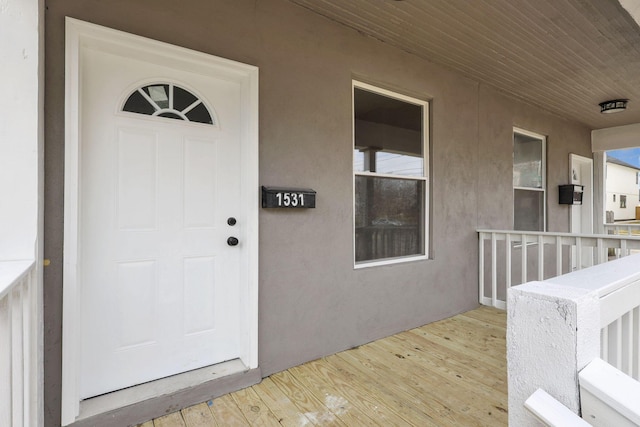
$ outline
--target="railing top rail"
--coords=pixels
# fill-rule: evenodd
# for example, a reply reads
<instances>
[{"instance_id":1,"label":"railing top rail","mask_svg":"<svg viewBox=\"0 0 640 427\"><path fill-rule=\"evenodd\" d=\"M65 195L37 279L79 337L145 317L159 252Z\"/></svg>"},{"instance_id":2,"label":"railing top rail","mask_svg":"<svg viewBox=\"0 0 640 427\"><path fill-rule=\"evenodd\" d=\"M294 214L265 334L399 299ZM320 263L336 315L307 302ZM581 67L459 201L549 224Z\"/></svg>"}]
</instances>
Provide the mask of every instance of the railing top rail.
<instances>
[{"instance_id":1,"label":"railing top rail","mask_svg":"<svg viewBox=\"0 0 640 427\"><path fill-rule=\"evenodd\" d=\"M634 282L640 281L640 254L635 254L590 267L591 268L576 271L563 275L545 280L545 282L564 286L596 291L599 298L601 298Z\"/></svg>"},{"instance_id":2,"label":"railing top rail","mask_svg":"<svg viewBox=\"0 0 640 427\"><path fill-rule=\"evenodd\" d=\"M530 236L542 236L565 237L576 238L574 237L587 238L596 238L626 240L640 240L640 236L619 235L611 234L584 234L560 232L542 232L532 231L510 230L477 229L477 233L490 234L494 233L498 234L525 235Z\"/></svg>"},{"instance_id":3,"label":"railing top rail","mask_svg":"<svg viewBox=\"0 0 640 427\"><path fill-rule=\"evenodd\" d=\"M12 290L13 286L20 282L28 273L35 263L35 260L20 260L16 261L0 261L0 299L1 299Z\"/></svg>"}]
</instances>

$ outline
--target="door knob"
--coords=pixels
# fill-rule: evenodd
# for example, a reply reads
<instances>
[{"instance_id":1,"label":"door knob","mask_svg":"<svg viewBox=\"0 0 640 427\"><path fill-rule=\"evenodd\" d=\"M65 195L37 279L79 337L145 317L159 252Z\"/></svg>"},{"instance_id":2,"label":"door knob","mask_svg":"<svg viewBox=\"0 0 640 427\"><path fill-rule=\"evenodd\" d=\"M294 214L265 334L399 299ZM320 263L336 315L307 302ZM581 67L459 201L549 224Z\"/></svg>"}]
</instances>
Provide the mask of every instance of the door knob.
<instances>
[{"instance_id":1,"label":"door knob","mask_svg":"<svg viewBox=\"0 0 640 427\"><path fill-rule=\"evenodd\" d=\"M235 225L237 221L236 222L236 218L232 217L229 217L227 221L227 223L229 226L233 226Z\"/></svg>"},{"instance_id":2,"label":"door knob","mask_svg":"<svg viewBox=\"0 0 640 427\"><path fill-rule=\"evenodd\" d=\"M230 246L234 246L238 245L239 241L236 237L229 237L227 240L227 244Z\"/></svg>"}]
</instances>

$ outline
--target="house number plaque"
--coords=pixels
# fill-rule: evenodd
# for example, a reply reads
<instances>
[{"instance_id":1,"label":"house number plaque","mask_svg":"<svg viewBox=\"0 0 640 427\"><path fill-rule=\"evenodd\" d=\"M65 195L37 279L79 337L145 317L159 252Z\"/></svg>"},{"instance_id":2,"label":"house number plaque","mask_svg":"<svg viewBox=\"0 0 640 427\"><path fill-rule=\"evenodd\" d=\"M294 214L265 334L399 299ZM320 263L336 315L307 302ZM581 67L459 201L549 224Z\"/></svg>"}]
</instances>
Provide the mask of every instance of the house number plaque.
<instances>
[{"instance_id":1,"label":"house number plaque","mask_svg":"<svg viewBox=\"0 0 640 427\"><path fill-rule=\"evenodd\" d=\"M298 209L311 208L315 208L315 204L316 192L311 189L277 187L270 187L262 186L262 208L294 208Z\"/></svg>"}]
</instances>

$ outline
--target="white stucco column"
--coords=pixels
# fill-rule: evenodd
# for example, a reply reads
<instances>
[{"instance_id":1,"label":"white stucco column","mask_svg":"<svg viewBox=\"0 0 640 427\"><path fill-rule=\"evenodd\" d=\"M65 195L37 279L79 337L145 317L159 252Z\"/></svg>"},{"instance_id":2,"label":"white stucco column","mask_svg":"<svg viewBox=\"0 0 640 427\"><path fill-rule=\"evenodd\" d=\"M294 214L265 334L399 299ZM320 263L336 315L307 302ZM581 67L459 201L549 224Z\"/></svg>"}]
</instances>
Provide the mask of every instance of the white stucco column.
<instances>
[{"instance_id":1,"label":"white stucco column","mask_svg":"<svg viewBox=\"0 0 640 427\"><path fill-rule=\"evenodd\" d=\"M0 101L0 262L18 260L36 260L35 275L35 288L31 288L30 309L28 313L30 332L25 334L29 342L30 354L25 357L23 369L26 382L22 414L29 425L42 426L44 422L43 389L44 377L43 358L42 247L41 239L43 226L43 168L44 134L43 129L44 69L44 45L43 41L44 25L44 0L0 0L0 93L2 97Z\"/></svg>"},{"instance_id":2,"label":"white stucco column","mask_svg":"<svg viewBox=\"0 0 640 427\"><path fill-rule=\"evenodd\" d=\"M532 282L512 288L508 292L507 345L509 408L509 425L524 427L541 425L537 419L524 408L524 401L540 387L577 414L579 410L579 395L578 372L599 354L600 319L598 293L588 290L558 285L546 282Z\"/></svg>"},{"instance_id":3,"label":"white stucco column","mask_svg":"<svg viewBox=\"0 0 640 427\"><path fill-rule=\"evenodd\" d=\"M0 108L0 260L32 259L36 257L36 243L39 227L40 163L42 144L42 118L43 50L40 42L42 27L40 20L41 0L2 0L0 4L0 92L2 98Z\"/></svg>"}]
</instances>

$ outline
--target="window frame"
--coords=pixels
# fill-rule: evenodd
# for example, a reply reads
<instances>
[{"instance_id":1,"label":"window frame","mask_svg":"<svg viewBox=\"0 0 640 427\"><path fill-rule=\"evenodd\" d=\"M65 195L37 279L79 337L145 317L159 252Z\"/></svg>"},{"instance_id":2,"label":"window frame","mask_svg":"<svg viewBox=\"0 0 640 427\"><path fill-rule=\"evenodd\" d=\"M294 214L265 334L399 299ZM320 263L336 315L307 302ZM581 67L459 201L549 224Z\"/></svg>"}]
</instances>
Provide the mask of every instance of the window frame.
<instances>
[{"instance_id":1,"label":"window frame","mask_svg":"<svg viewBox=\"0 0 640 427\"><path fill-rule=\"evenodd\" d=\"M547 149L547 136L520 128L517 127L513 127L512 132L512 175L515 162L514 156L515 140L516 133L524 136L541 140L542 144L541 155L541 188L533 187L525 187L513 185L513 176L512 179L512 210L513 218L512 227L514 231L529 231L546 232L547 228L547 175L546 171L547 157L546 153ZM543 230L517 230L515 227L516 220L515 201L515 194L516 190L523 191L528 191L541 192L543 203L542 209L543 217Z\"/></svg>"},{"instance_id":2,"label":"window frame","mask_svg":"<svg viewBox=\"0 0 640 427\"><path fill-rule=\"evenodd\" d=\"M429 259L430 246L429 235L430 216L429 212L430 184L429 151L430 135L429 120L430 116L429 101L406 95L356 80L352 80L351 96L352 100L351 110L352 126L351 150L352 156L351 166L352 172L352 258L355 269L404 263ZM356 262L356 180L358 176L382 178L402 179L414 181L422 181L424 188L423 201L424 205L423 226L423 253L421 254ZM389 174L365 171L358 171L354 170L355 156L355 92L356 88L422 107L422 150L423 172L422 176L415 176L395 174Z\"/></svg>"}]
</instances>

